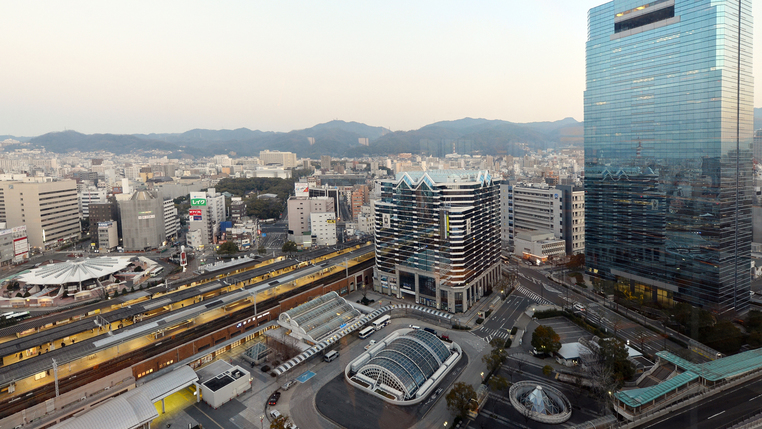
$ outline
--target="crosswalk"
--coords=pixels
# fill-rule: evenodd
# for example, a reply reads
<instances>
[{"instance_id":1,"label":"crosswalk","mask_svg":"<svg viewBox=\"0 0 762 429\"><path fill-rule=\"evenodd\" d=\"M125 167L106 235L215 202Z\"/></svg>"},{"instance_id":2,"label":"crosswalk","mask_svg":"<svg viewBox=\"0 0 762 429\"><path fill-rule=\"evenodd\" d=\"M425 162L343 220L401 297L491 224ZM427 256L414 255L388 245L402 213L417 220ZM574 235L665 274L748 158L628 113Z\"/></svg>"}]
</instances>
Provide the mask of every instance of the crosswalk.
<instances>
[{"instance_id":1,"label":"crosswalk","mask_svg":"<svg viewBox=\"0 0 762 429\"><path fill-rule=\"evenodd\" d=\"M506 330L502 329L495 329L483 327L482 327L471 332L484 339L484 341L488 343L494 338L508 339L511 333ZM486 336L479 335L481 333L486 334Z\"/></svg>"},{"instance_id":2,"label":"crosswalk","mask_svg":"<svg viewBox=\"0 0 762 429\"><path fill-rule=\"evenodd\" d=\"M516 288L519 292L534 301L539 304L546 305L552 305L553 303L546 299L539 296L539 295L523 286L524 285L517 285Z\"/></svg>"}]
</instances>

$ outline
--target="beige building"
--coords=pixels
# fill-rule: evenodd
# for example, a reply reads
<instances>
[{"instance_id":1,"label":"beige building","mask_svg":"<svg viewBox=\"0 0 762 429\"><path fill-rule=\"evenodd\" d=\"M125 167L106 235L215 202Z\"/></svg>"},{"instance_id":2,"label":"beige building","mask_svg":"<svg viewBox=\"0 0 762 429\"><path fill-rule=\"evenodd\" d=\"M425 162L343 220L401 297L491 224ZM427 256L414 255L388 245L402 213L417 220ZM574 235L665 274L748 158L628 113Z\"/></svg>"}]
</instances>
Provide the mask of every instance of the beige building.
<instances>
[{"instance_id":1,"label":"beige building","mask_svg":"<svg viewBox=\"0 0 762 429\"><path fill-rule=\"evenodd\" d=\"M6 222L6 227L11 228L26 225L29 244L31 248L51 248L70 240L75 240L79 238L80 234L79 209L76 183L73 179L53 182L0 182L0 222Z\"/></svg>"},{"instance_id":2,"label":"beige building","mask_svg":"<svg viewBox=\"0 0 762 429\"><path fill-rule=\"evenodd\" d=\"M263 150L265 151L260 151L259 157L263 164L279 164L286 168L292 168L296 167L297 163L296 153L275 151Z\"/></svg>"},{"instance_id":3,"label":"beige building","mask_svg":"<svg viewBox=\"0 0 762 429\"><path fill-rule=\"evenodd\" d=\"M330 197L323 197L303 198L291 197L288 201L288 228L289 240L293 241L302 247L307 247L312 244L311 229L311 213L334 213L334 200Z\"/></svg>"}]
</instances>

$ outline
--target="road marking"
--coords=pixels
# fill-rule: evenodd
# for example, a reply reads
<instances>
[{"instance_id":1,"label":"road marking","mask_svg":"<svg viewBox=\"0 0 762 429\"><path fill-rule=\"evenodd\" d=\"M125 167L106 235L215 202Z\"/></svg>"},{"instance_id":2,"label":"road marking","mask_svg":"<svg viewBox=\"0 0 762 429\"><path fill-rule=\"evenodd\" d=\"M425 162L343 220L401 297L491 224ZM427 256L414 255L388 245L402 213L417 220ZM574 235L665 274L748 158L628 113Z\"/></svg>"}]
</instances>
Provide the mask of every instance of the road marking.
<instances>
[{"instance_id":1,"label":"road marking","mask_svg":"<svg viewBox=\"0 0 762 429\"><path fill-rule=\"evenodd\" d=\"M748 400L748 402L750 402L758 398L762 397L762 394L758 395Z\"/></svg>"},{"instance_id":2,"label":"road marking","mask_svg":"<svg viewBox=\"0 0 762 429\"><path fill-rule=\"evenodd\" d=\"M214 423L222 429L226 429L216 421L197 406L197 404L193 404L194 409L195 408Z\"/></svg>"},{"instance_id":3,"label":"road marking","mask_svg":"<svg viewBox=\"0 0 762 429\"><path fill-rule=\"evenodd\" d=\"M722 411L709 417L706 419L708 420L720 415L726 412L727 411Z\"/></svg>"}]
</instances>

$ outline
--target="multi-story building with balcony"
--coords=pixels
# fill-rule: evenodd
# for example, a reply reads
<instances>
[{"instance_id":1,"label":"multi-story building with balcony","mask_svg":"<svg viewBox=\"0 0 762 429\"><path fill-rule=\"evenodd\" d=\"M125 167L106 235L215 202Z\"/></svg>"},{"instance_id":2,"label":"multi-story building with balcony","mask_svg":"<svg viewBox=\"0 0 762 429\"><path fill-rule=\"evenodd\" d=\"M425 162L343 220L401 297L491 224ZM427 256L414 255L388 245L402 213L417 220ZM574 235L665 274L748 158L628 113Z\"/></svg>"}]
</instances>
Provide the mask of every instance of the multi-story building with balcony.
<instances>
[{"instance_id":1,"label":"multi-story building with balcony","mask_svg":"<svg viewBox=\"0 0 762 429\"><path fill-rule=\"evenodd\" d=\"M374 289L381 293L414 299L416 303L453 312L464 312L483 296L500 277L500 245L499 188L488 172L464 170L435 170L426 172L411 172L399 173L394 180L381 181L381 198L375 202L375 218L376 266L374 270Z\"/></svg>"}]
</instances>

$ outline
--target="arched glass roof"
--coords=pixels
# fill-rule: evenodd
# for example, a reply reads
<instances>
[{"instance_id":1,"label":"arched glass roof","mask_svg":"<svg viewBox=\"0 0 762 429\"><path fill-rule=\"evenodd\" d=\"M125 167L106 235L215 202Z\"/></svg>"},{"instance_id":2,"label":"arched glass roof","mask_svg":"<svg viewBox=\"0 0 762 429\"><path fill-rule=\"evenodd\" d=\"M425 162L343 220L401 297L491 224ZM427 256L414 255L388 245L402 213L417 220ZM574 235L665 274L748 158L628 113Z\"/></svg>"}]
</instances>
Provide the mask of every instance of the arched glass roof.
<instances>
[{"instance_id":1,"label":"arched glass roof","mask_svg":"<svg viewBox=\"0 0 762 429\"><path fill-rule=\"evenodd\" d=\"M406 398L411 398L422 385L435 373L450 354L448 349L434 334L421 330L415 330L398 337L393 340L383 349L366 363L358 372L377 381L402 390Z\"/></svg>"}]
</instances>

